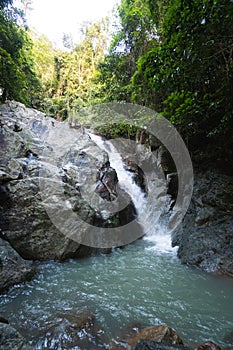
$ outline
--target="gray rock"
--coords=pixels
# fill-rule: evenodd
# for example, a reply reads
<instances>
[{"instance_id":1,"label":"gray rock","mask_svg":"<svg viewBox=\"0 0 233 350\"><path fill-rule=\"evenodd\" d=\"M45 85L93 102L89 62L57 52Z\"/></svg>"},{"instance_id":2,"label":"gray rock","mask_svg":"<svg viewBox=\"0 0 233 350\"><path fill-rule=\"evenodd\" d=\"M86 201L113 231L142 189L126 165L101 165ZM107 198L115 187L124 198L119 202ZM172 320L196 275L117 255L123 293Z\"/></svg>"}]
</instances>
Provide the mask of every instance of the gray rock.
<instances>
[{"instance_id":1,"label":"gray rock","mask_svg":"<svg viewBox=\"0 0 233 350\"><path fill-rule=\"evenodd\" d=\"M35 269L30 261L26 261L11 247L9 243L5 241L0 238L0 293L8 289L15 284L17 284L28 280L32 278L35 273Z\"/></svg>"},{"instance_id":2,"label":"gray rock","mask_svg":"<svg viewBox=\"0 0 233 350\"><path fill-rule=\"evenodd\" d=\"M193 195L189 209L183 221L182 225L173 235L173 246L179 245L178 256L184 264L197 266L205 271L233 276L233 182L233 177L221 174L216 171L209 171L202 174L196 174Z\"/></svg>"},{"instance_id":3,"label":"gray rock","mask_svg":"<svg viewBox=\"0 0 233 350\"><path fill-rule=\"evenodd\" d=\"M8 324L0 323L0 350L32 350L33 348L28 345L27 342L19 332L9 325Z\"/></svg>"},{"instance_id":4,"label":"gray rock","mask_svg":"<svg viewBox=\"0 0 233 350\"><path fill-rule=\"evenodd\" d=\"M5 317L0 314L0 323L10 324L9 323L9 322Z\"/></svg>"},{"instance_id":5,"label":"gray rock","mask_svg":"<svg viewBox=\"0 0 233 350\"><path fill-rule=\"evenodd\" d=\"M0 141L0 205L1 209L0 222L0 235L10 242L11 246L25 259L40 260L52 259L62 261L68 258L76 258L86 256L97 252L96 245L92 246L87 237L90 230L95 230L95 226L108 227L121 225L122 215L115 215L110 212L106 214L101 208L105 208L105 201L95 192L101 174L102 183L109 188L113 197L117 180L115 175L109 179L109 175L115 174L114 170L110 168L107 154L98 148L82 128L77 129L71 128L67 122L58 122L33 109L26 108L22 104L12 101L0 107L1 116ZM131 218L135 214L132 205L127 212Z\"/></svg>"}]
</instances>

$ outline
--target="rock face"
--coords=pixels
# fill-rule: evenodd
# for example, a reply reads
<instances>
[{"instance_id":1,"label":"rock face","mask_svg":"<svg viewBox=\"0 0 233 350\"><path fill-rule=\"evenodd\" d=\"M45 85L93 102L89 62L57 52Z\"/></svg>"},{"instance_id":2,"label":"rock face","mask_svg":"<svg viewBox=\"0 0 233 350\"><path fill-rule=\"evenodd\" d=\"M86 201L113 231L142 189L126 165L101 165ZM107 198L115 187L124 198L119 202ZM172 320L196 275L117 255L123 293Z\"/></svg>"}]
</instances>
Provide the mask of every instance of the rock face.
<instances>
[{"instance_id":1,"label":"rock face","mask_svg":"<svg viewBox=\"0 0 233 350\"><path fill-rule=\"evenodd\" d=\"M173 246L179 245L178 256L183 263L197 266L205 271L233 276L233 182L233 177L224 175L213 171L209 171L202 174L196 174L193 196L189 209L185 217L182 225L173 236Z\"/></svg>"},{"instance_id":2,"label":"rock face","mask_svg":"<svg viewBox=\"0 0 233 350\"><path fill-rule=\"evenodd\" d=\"M107 154L98 148L82 128L72 128L66 123L60 123L38 111L26 108L22 104L13 102L0 106L0 204L2 213L0 217L0 236L10 242L11 246L25 259L40 260L56 259L60 261L70 258L82 257L96 252L96 248L84 244L89 228L96 225L104 227L117 226L121 220L119 216L111 214L104 216L98 207L105 204L99 193L96 193L97 181L101 178L108 191L108 196L116 195L114 191L117 180L114 170L110 168ZM135 214L131 205L131 213Z\"/></svg>"},{"instance_id":3,"label":"rock face","mask_svg":"<svg viewBox=\"0 0 233 350\"><path fill-rule=\"evenodd\" d=\"M29 280L33 276L35 272L35 268L33 267L32 263L21 258L19 254L11 247L9 243L1 239L0 240L0 293L8 289L15 284ZM3 322L3 318L0 317L0 322Z\"/></svg>"}]
</instances>

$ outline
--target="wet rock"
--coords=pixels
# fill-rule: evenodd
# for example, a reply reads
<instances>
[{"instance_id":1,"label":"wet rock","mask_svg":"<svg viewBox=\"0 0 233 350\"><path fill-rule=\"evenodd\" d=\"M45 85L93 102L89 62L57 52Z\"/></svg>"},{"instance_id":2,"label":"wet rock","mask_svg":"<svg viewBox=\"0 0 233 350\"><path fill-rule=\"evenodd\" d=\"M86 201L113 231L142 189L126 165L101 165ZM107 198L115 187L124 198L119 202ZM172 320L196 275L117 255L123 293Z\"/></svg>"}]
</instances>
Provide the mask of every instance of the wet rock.
<instances>
[{"instance_id":1,"label":"wet rock","mask_svg":"<svg viewBox=\"0 0 233 350\"><path fill-rule=\"evenodd\" d=\"M126 339L121 340L117 339L117 341L110 348L114 350L127 348L133 349L139 341L143 340L156 342L170 344L176 344L183 345L183 341L175 331L167 325L163 324L164 325L153 326L142 329L137 330L134 335Z\"/></svg>"},{"instance_id":2,"label":"wet rock","mask_svg":"<svg viewBox=\"0 0 233 350\"><path fill-rule=\"evenodd\" d=\"M176 171L176 167L174 162L170 154L166 148L162 145L155 151L158 161L158 163L162 170L167 174L175 173Z\"/></svg>"},{"instance_id":3,"label":"wet rock","mask_svg":"<svg viewBox=\"0 0 233 350\"><path fill-rule=\"evenodd\" d=\"M161 343L149 341L139 341L135 347L134 350L177 350L190 350L190 348L186 346L181 345L177 345L171 344Z\"/></svg>"},{"instance_id":4,"label":"wet rock","mask_svg":"<svg viewBox=\"0 0 233 350\"><path fill-rule=\"evenodd\" d=\"M124 161L125 165L125 169L133 174L133 177L136 184L146 193L147 193L146 182L145 183L144 173L140 167L132 160L128 158L125 158Z\"/></svg>"},{"instance_id":5,"label":"wet rock","mask_svg":"<svg viewBox=\"0 0 233 350\"><path fill-rule=\"evenodd\" d=\"M9 322L5 317L0 314L0 323L9 324Z\"/></svg>"},{"instance_id":6,"label":"wet rock","mask_svg":"<svg viewBox=\"0 0 233 350\"><path fill-rule=\"evenodd\" d=\"M72 349L76 348L83 349L88 349L92 350L104 347L104 344L108 344L109 340L104 331L95 321L95 316L89 311L85 310L80 312L73 312L59 313L52 318L50 318L44 321L43 325L39 325L40 331L39 337L39 341L37 341L43 349Z\"/></svg>"},{"instance_id":7,"label":"wet rock","mask_svg":"<svg viewBox=\"0 0 233 350\"><path fill-rule=\"evenodd\" d=\"M15 284L21 283L31 279L35 273L35 269L32 264L32 263L21 258L21 256L11 247L9 243L5 241L0 238L0 293L8 289Z\"/></svg>"},{"instance_id":8,"label":"wet rock","mask_svg":"<svg viewBox=\"0 0 233 350\"><path fill-rule=\"evenodd\" d=\"M33 348L28 345L27 342L19 332L9 325L8 324L0 323L0 350L32 350Z\"/></svg>"},{"instance_id":9,"label":"wet rock","mask_svg":"<svg viewBox=\"0 0 233 350\"><path fill-rule=\"evenodd\" d=\"M108 201L112 201L117 197L116 186L118 182L117 173L108 163L102 167L97 176L97 185L95 191L97 193L101 196L100 197Z\"/></svg>"},{"instance_id":10,"label":"wet rock","mask_svg":"<svg viewBox=\"0 0 233 350\"><path fill-rule=\"evenodd\" d=\"M194 265L208 272L233 276L233 215L233 177L221 174L216 171L209 171L201 174L196 174L193 195L189 209L179 229L172 236L173 246L179 245L178 256L184 264Z\"/></svg>"},{"instance_id":11,"label":"wet rock","mask_svg":"<svg viewBox=\"0 0 233 350\"><path fill-rule=\"evenodd\" d=\"M220 346L216 344L211 341L208 341L202 344L203 345L198 346L197 350L221 350Z\"/></svg>"},{"instance_id":12,"label":"wet rock","mask_svg":"<svg viewBox=\"0 0 233 350\"><path fill-rule=\"evenodd\" d=\"M136 322L132 322L118 332L117 333L111 341L109 346L111 350L117 350L124 349L127 343L127 340L133 338L138 331L142 329L142 327L140 323Z\"/></svg>"}]
</instances>

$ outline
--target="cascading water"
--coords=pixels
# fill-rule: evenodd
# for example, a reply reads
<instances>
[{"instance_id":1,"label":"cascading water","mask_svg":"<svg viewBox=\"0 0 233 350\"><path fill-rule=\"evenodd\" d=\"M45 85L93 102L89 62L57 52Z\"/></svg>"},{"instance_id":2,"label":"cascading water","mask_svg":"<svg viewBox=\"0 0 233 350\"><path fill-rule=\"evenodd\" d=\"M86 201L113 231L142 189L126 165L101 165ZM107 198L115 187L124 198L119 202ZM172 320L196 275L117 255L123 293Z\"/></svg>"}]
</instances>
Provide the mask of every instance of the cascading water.
<instances>
[{"instance_id":1,"label":"cascading water","mask_svg":"<svg viewBox=\"0 0 233 350\"><path fill-rule=\"evenodd\" d=\"M131 196L138 213L138 219L146 234L145 238L128 245L123 249L115 249L111 254L95 256L78 260L71 260L62 264L54 262L41 263L39 272L33 280L23 285L16 286L6 293L0 296L1 314L32 343L33 349L37 350L56 349L62 350L91 349L96 348L109 349L109 343L116 338L120 330L132 323L138 322L145 327L166 323L177 331L186 345L196 348L205 341L210 339L226 349L230 349L224 337L232 332L233 326L232 314L233 304L232 292L233 288L233 280L210 275L198 270L182 265L173 252L170 246L170 239L162 225L158 223L157 216L158 197L161 197L160 182L152 184L153 189L151 198L148 198L134 182L131 173L126 171L120 154L113 145L103 141L99 136L91 135L92 139L109 154L111 166L116 169L121 187ZM63 315L68 314L73 320L78 312L83 310L90 311L95 314L97 323L101 325L107 337L102 344L98 344L99 330L96 331L96 345L91 336L88 346L75 346L65 331L65 325L60 323ZM79 338L84 341L87 334L81 333ZM63 347L62 342L69 344ZM55 326L57 333L52 330Z\"/></svg>"},{"instance_id":2,"label":"cascading water","mask_svg":"<svg viewBox=\"0 0 233 350\"><path fill-rule=\"evenodd\" d=\"M177 249L171 247L171 242L170 235L166 232L166 228L161 222L158 210L158 201L160 206L164 206L166 199L166 195L165 190L161 191L161 187L165 185L158 179L156 184L153 184L153 194L149 193L148 196L143 191L135 182L132 173L126 170L122 157L120 153L110 140L105 140L100 136L90 133L89 135L94 142L103 150L108 153L110 165L116 170L119 182L119 186L126 192L128 193L137 211L137 220L142 227L145 235L144 239L153 243L150 249L156 249L163 252L176 252ZM163 196L161 196L161 192L163 192ZM156 196L156 191L158 192Z\"/></svg>"}]
</instances>

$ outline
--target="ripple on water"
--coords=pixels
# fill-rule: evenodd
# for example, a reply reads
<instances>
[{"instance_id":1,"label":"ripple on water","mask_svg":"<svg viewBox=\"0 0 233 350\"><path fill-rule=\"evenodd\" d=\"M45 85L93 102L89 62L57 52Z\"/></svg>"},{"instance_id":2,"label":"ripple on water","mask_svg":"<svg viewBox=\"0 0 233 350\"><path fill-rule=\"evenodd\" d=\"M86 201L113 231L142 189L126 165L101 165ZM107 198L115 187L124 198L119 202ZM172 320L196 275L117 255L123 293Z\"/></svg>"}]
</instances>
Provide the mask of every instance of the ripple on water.
<instances>
[{"instance_id":1,"label":"ripple on water","mask_svg":"<svg viewBox=\"0 0 233 350\"><path fill-rule=\"evenodd\" d=\"M41 264L40 272L35 279L22 286L17 286L0 297L1 311L9 320L11 324L27 335L29 334L36 339L38 330L45 321L59 312L78 310L89 310L95 312L98 321L110 336L114 336L117 331L131 322L139 322L145 326L161 323L166 323L175 328L186 343L201 343L208 338L224 346L223 336L233 330L233 319L232 315L233 305L233 280L209 275L198 270L181 265L173 252L162 253L153 246L149 240L140 240L122 249L115 249L112 254L62 263L51 263Z\"/></svg>"}]
</instances>

